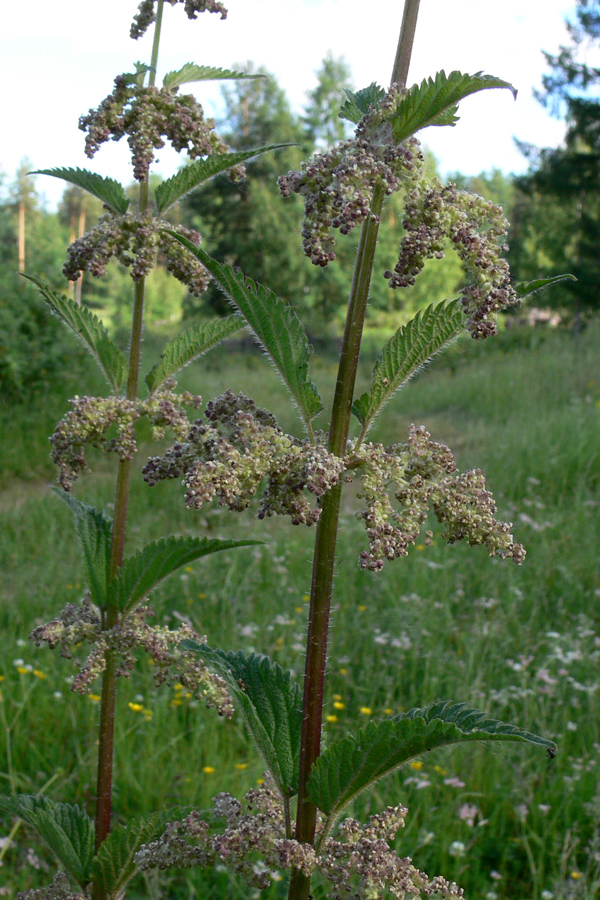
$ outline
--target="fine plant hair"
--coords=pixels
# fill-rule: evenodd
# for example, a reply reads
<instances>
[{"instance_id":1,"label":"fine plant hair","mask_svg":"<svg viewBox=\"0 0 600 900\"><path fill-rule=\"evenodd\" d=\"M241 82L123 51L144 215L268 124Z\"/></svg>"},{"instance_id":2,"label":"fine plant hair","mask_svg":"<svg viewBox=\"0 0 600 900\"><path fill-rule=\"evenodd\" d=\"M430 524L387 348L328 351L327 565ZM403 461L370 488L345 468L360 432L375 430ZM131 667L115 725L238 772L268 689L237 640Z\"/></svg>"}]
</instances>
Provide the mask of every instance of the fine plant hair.
<instances>
[{"instance_id":1,"label":"fine plant hair","mask_svg":"<svg viewBox=\"0 0 600 900\"><path fill-rule=\"evenodd\" d=\"M188 83L258 76L188 62L156 83L164 0L142 0L130 30L133 39L154 28L151 60L116 78L112 93L80 119L89 158L107 141L127 137L139 191L137 204L129 201L122 184L79 168L40 170L87 190L102 201L106 210L99 223L69 247L63 273L73 281L84 271L100 278L112 257L131 269L132 323L127 357L92 312L33 278L45 303L78 336L100 367L110 388L105 397L76 396L51 436L52 458L58 469L57 496L69 506L83 557L87 589L81 603L69 603L30 637L72 660L75 645L86 645L88 655L74 676L73 690L86 694L101 679L95 816L40 794L2 796L0 808L32 826L57 856L61 869L47 888L25 890L22 900L116 900L126 895L128 882L139 870L225 866L256 889L268 887L274 869L289 872L289 900L309 900L313 881L325 886L327 897L462 896L461 888L438 875L430 877L396 854L391 844L409 812L398 802L362 821L342 816L349 803L381 778L429 750L463 741L522 741L554 753L554 743L458 701L442 700L384 719L324 746L322 728L331 602L343 484L355 481L366 541L357 551L358 565L376 575L388 564L410 553L434 513L449 544L461 541L520 566L526 556L509 523L497 519L495 502L480 470L458 472L452 451L415 423L389 447L369 440L371 426L397 391L429 360L466 331L477 341L494 337L498 314L559 278L514 285L503 255L508 224L500 206L426 176L417 132L428 126L454 126L459 102L482 89L515 89L502 79L481 73L440 72L410 88L407 79L419 1L407 0L389 89L374 84L348 95L339 116L355 125L355 134L279 178L281 197L300 194L305 210L301 239L306 256L317 266L335 265L335 233L360 232L335 392L325 432L314 424L324 405L308 373L312 349L298 315L287 301L204 251L199 234L162 218L169 208L219 172L237 180L245 177L244 161L287 145L277 144L240 152L229 150L194 97L179 90ZM172 436L172 446L146 461L142 473L150 491L169 478L182 482L186 507L195 511L212 502L237 512L256 504L257 517L289 516L293 525L314 527L315 536L304 681L263 655L238 649L217 649L185 623L175 630L151 623L150 595L157 584L181 567L212 553L242 552L257 541L167 536L125 556L132 461L138 452L136 426L145 416L156 439ZM239 715L265 765L265 783L240 799L218 792L210 810L167 808L111 829L116 682L130 675L141 652L152 658L157 685L179 683L223 716ZM466 269L460 297L430 304L397 330L380 351L367 392L355 397L355 382L381 214L385 198L398 191L404 199L404 217L397 258L383 276L396 291L415 283L426 261L455 248ZM244 327L249 330L286 386L305 430L303 439L285 433L271 412L227 388L211 401L177 390L176 372ZM146 277L159 260L196 295L213 279L231 301L232 314L189 327L171 340L140 384L140 361ZM116 465L114 510L111 515L74 497L72 488L88 470L87 447L113 453ZM155 151L168 141L191 161L150 195L149 174ZM217 0L184 0L184 11L192 21L204 12L228 15Z\"/></svg>"}]
</instances>

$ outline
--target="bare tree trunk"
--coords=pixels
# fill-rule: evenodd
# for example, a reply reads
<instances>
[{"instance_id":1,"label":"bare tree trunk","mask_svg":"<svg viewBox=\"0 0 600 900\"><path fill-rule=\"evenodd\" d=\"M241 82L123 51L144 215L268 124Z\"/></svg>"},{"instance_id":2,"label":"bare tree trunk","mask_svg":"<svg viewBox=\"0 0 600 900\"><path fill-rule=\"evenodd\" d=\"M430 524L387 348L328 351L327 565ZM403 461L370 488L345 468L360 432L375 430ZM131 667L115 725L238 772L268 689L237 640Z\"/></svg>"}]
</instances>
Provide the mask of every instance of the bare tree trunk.
<instances>
[{"instance_id":1,"label":"bare tree trunk","mask_svg":"<svg viewBox=\"0 0 600 900\"><path fill-rule=\"evenodd\" d=\"M22 197L19 203L19 223L18 246L18 264L19 272L23 273L25 270L25 201Z\"/></svg>"}]
</instances>

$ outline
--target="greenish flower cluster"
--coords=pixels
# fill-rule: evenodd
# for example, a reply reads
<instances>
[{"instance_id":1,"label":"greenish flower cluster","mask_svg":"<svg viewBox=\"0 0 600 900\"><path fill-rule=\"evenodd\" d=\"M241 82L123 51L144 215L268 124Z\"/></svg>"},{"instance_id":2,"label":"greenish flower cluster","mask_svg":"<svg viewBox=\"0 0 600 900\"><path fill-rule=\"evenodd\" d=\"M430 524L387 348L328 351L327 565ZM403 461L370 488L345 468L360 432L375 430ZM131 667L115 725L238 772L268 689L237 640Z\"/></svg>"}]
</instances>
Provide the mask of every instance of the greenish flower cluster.
<instances>
[{"instance_id":1,"label":"greenish flower cluster","mask_svg":"<svg viewBox=\"0 0 600 900\"><path fill-rule=\"evenodd\" d=\"M106 274L106 266L112 257L131 270L131 276L136 282L142 279L156 266L158 259L172 275L187 286L194 296L199 296L206 290L210 277L207 271L196 258L165 230L165 225L199 246L201 238L197 232L182 226L176 226L154 217L150 213L117 215L110 212L100 218L97 224L68 247L63 273L68 280L76 281L85 270L97 278Z\"/></svg>"},{"instance_id":2,"label":"greenish flower cluster","mask_svg":"<svg viewBox=\"0 0 600 900\"><path fill-rule=\"evenodd\" d=\"M17 900L88 900L85 894L78 892L72 892L70 888L70 884L68 876L62 872L58 872L50 885L44 888L31 888L18 893Z\"/></svg>"},{"instance_id":3,"label":"greenish flower cluster","mask_svg":"<svg viewBox=\"0 0 600 900\"><path fill-rule=\"evenodd\" d=\"M410 190L420 177L423 166L423 157L418 140L413 138L398 144L394 142L390 124L372 120L376 112L372 112L361 119L354 138L340 143L327 152L316 155L303 164L300 172L291 171L277 180L283 197L296 193L303 198L305 208L302 233L304 251L314 265L325 267L335 259L333 229L339 229L341 234L347 234L368 216L375 185L381 181L387 196L401 189Z\"/></svg>"},{"instance_id":4,"label":"greenish flower cluster","mask_svg":"<svg viewBox=\"0 0 600 900\"><path fill-rule=\"evenodd\" d=\"M248 507L266 480L266 485L261 498L258 515L260 519L275 514L289 515L293 524L313 524L319 519L320 509L312 505L304 495L304 490L318 498L337 483L344 468L344 461L329 453L323 446L300 441L282 432L272 414L257 407L250 398L228 391L207 405L204 422L201 418L192 425L185 440L177 443L162 456L149 459L143 470L145 480L152 486L165 479L183 478L187 508L198 509L214 499L234 511L242 511Z\"/></svg>"},{"instance_id":5,"label":"greenish flower cluster","mask_svg":"<svg viewBox=\"0 0 600 900\"><path fill-rule=\"evenodd\" d=\"M130 35L132 39L137 39L143 35L155 20L155 6L156 0L142 0L138 7L138 11L131 26ZM195 19L199 13L206 11L213 13L219 13L222 19L227 18L227 10L219 0L166 0L173 6L178 2L183 2L185 11L189 19Z\"/></svg>"},{"instance_id":6,"label":"greenish flower cluster","mask_svg":"<svg viewBox=\"0 0 600 900\"><path fill-rule=\"evenodd\" d=\"M510 558L518 565L526 558L523 546L513 542L510 524L495 519L496 506L491 493L487 491L483 472L476 470L457 475L454 457L448 447L431 441L429 433L422 427L410 425L408 442L386 448L380 444L368 444L361 448L359 457L351 463L356 468L362 484L358 497L365 500L367 506L356 514L366 525L369 548L360 554L359 566L379 572L387 561L408 555L408 548L415 543L427 519L430 505L439 522L446 526L442 535L449 543L465 541L471 546L485 546L490 556Z\"/></svg>"},{"instance_id":7,"label":"greenish flower cluster","mask_svg":"<svg viewBox=\"0 0 600 900\"><path fill-rule=\"evenodd\" d=\"M435 178L431 183L422 181L408 195L405 207L403 225L406 231L400 245L399 258L394 270L384 273L392 288L404 287L414 284L427 259L444 257L448 243L454 247L465 266L468 277L474 280L461 290L467 319L467 327L474 338L484 338L497 333L494 315L509 306L519 305L519 300L511 285L508 262L499 255L509 248L505 242L509 225L501 207L475 194L458 190L453 183L444 187Z\"/></svg>"},{"instance_id":8,"label":"greenish flower cluster","mask_svg":"<svg viewBox=\"0 0 600 900\"><path fill-rule=\"evenodd\" d=\"M271 785L267 784L246 794L243 804L226 792L213 797L213 810L209 820L196 811L183 820L171 823L159 839L146 845L136 854L135 861L142 870L222 865L242 877L251 886L260 890L268 887L278 870L296 868L308 875L319 873L328 883L327 896L333 900L375 900L388 893L402 900L434 895L445 898L461 898L463 891L439 876L431 879L413 866L411 859L399 857L389 846L399 828L403 827L407 810L401 806L387 808L383 813L371 816L364 826L352 818L341 823L338 838L328 838L318 853L313 846L286 837L280 797ZM218 820L225 820L225 831L216 831ZM320 818L319 829L324 826Z\"/></svg>"},{"instance_id":9,"label":"greenish flower cluster","mask_svg":"<svg viewBox=\"0 0 600 900\"><path fill-rule=\"evenodd\" d=\"M90 109L88 114L80 117L79 128L86 133L85 150L87 157L92 158L103 143L111 139L116 142L126 135L130 147L135 178L139 181L147 181L149 167L155 159L154 151L165 147L165 137L177 152L185 150L192 159L223 153L229 149L215 131L214 119L205 119L203 107L191 94L179 95L176 88L141 86L132 81L130 76L121 75L116 78L114 92L104 99L96 110ZM230 170L230 176L233 180L243 176L244 168L237 167Z\"/></svg>"},{"instance_id":10,"label":"greenish flower cluster","mask_svg":"<svg viewBox=\"0 0 600 900\"><path fill-rule=\"evenodd\" d=\"M153 427L153 437L160 440L164 435L166 426L172 428L177 436L182 436L187 433L190 423L183 407L190 406L197 409L202 402L200 397L186 392L177 395L174 390L176 383L174 379L168 379L159 389L144 400L131 401L121 397L76 397L70 401L73 408L64 418L59 421L50 440L52 446L51 458L60 470L58 481L65 491L70 491L80 474L87 471L86 448L91 446L106 452L117 452L121 460L132 458L137 448L134 423L140 416L147 415ZM112 438L107 435L109 431L117 432Z\"/></svg>"},{"instance_id":11,"label":"greenish flower cluster","mask_svg":"<svg viewBox=\"0 0 600 900\"><path fill-rule=\"evenodd\" d=\"M101 612L86 595L80 604L67 604L57 617L33 630L28 638L39 647L45 642L50 649L61 648L61 656L69 659L73 658L73 648L85 643L92 644L92 649L83 663L76 659L79 670L70 689L80 694L89 693L93 684L106 668L106 657L109 651L119 656L118 677L129 677L137 661L134 651L138 649L144 650L154 662L153 677L156 685L179 683L208 705L216 707L220 715L231 716L234 709L224 681L220 676L212 674L199 660L197 653L180 649L181 641L190 640L203 644L207 638L201 636L185 622L173 631L164 626L150 626L145 620L154 613L148 606L139 606L122 616L114 627L105 630Z\"/></svg>"}]
</instances>

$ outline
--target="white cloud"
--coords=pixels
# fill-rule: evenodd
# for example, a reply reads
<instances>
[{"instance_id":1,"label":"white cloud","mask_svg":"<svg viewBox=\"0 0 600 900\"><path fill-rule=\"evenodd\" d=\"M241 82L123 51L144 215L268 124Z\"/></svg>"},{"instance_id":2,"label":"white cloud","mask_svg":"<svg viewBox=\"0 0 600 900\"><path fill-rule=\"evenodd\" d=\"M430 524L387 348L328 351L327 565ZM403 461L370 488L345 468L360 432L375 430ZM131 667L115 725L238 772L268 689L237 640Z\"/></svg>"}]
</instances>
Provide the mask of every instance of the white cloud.
<instances>
[{"instance_id":1,"label":"white cloud","mask_svg":"<svg viewBox=\"0 0 600 900\"><path fill-rule=\"evenodd\" d=\"M26 4L11 3L4 12L4 36L0 42L0 74L4 88L0 106L5 138L0 149L0 168L11 176L23 156L29 157L35 167L82 166L129 181L126 146L106 146L91 163L83 155L83 135L77 130L77 118L109 93L114 75L131 68L133 60L150 58L150 37L132 43L127 32L137 4L128 0L57 0L31 0ZM533 87L539 84L545 66L540 48L553 52L565 38L564 17L574 4L563 0L446 0L422 0L409 80L419 80L440 69L483 70L512 82L520 91L516 104L506 91L492 91L466 100L461 107L461 121L456 128L428 129L422 137L439 158L443 171L460 170L468 174L495 167L508 171L523 169L525 164L513 145L513 137L540 145L556 145L563 135L563 124L549 118L530 95ZM189 23L181 8L166 8L160 67L163 72L189 60L223 67L250 59L273 72L297 109L302 109L306 91L316 84L315 73L327 51L344 56L352 66L356 88L374 81L388 83L402 11L401 0L247 0L225 0L230 12L226 23L208 13ZM218 101L217 87L198 88L197 95L208 107ZM158 169L169 175L176 165L176 154L163 152ZM43 189L53 203L61 194L61 184L47 179Z\"/></svg>"}]
</instances>

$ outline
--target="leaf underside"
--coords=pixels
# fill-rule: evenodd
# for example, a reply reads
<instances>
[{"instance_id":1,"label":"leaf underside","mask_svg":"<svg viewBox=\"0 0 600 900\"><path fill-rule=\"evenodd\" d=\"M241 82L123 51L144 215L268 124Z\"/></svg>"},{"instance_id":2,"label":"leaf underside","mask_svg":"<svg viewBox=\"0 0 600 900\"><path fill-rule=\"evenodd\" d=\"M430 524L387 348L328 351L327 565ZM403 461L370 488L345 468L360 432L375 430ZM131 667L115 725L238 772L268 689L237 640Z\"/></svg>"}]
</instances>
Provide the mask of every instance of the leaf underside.
<instances>
[{"instance_id":1,"label":"leaf underside","mask_svg":"<svg viewBox=\"0 0 600 900\"><path fill-rule=\"evenodd\" d=\"M470 708L466 704L443 701L424 708L415 708L402 715L376 723L372 723L355 735L343 739L328 747L319 758L312 769L308 785L309 797L326 815L334 817L360 792L411 759L426 752L452 743L478 741L515 741L535 744L547 748L551 754L555 746L552 742L514 726L488 717L487 713Z\"/></svg>"},{"instance_id":2,"label":"leaf underside","mask_svg":"<svg viewBox=\"0 0 600 900\"><path fill-rule=\"evenodd\" d=\"M145 379L147 385L151 393L163 384L165 380L228 337L245 326L245 321L235 314L225 318L215 318L187 329L165 345L159 362L150 370Z\"/></svg>"},{"instance_id":3,"label":"leaf underside","mask_svg":"<svg viewBox=\"0 0 600 900\"><path fill-rule=\"evenodd\" d=\"M397 111L391 120L395 142L402 142L419 130L432 125L454 125L458 119L456 115L458 103L467 96L480 91L493 88L505 88L510 90L516 98L516 91L514 87L504 80L478 72L474 76L454 71L447 76L443 70L436 74L435 78L427 78L418 85L412 86L399 104Z\"/></svg>"},{"instance_id":4,"label":"leaf underside","mask_svg":"<svg viewBox=\"0 0 600 900\"><path fill-rule=\"evenodd\" d=\"M43 795L17 795L9 797L0 797L0 810L17 816L34 828L55 854L67 871L83 889L90 880L94 849L94 824L88 815L80 807L53 801Z\"/></svg>"},{"instance_id":5,"label":"leaf underside","mask_svg":"<svg viewBox=\"0 0 600 900\"><path fill-rule=\"evenodd\" d=\"M77 335L95 359L106 377L115 395L118 395L126 375L127 365L125 358L97 317L87 308L79 305L66 296L59 294L31 275L25 275L26 278L37 286L43 298L64 323Z\"/></svg>"},{"instance_id":6,"label":"leaf underside","mask_svg":"<svg viewBox=\"0 0 600 900\"><path fill-rule=\"evenodd\" d=\"M231 266L219 263L190 241L174 232L169 232L191 251L208 270L227 295L234 306L246 321L285 383L298 407L306 425L310 429L310 422L323 406L316 387L308 377L308 366L312 350L302 323L293 309L268 289L240 273L236 273Z\"/></svg>"},{"instance_id":7,"label":"leaf underside","mask_svg":"<svg viewBox=\"0 0 600 900\"><path fill-rule=\"evenodd\" d=\"M369 390L354 402L352 410L363 426L363 435L367 431L374 419L396 391L402 387L428 360L457 337L464 328L464 314L460 299L429 305L421 311L408 323L400 327L383 348L375 364Z\"/></svg>"},{"instance_id":8,"label":"leaf underside","mask_svg":"<svg viewBox=\"0 0 600 900\"><path fill-rule=\"evenodd\" d=\"M520 282L514 285L514 289L520 299L524 299L546 288L568 280L577 281L577 278L571 274L562 274L554 277L533 280L529 282Z\"/></svg>"},{"instance_id":9,"label":"leaf underside","mask_svg":"<svg viewBox=\"0 0 600 900\"><path fill-rule=\"evenodd\" d=\"M292 674L267 657L254 653L247 656L242 650L225 652L189 641L182 641L182 648L196 651L208 666L224 677L249 730L282 795L292 798L298 791L300 741L302 720L302 696L300 686L292 680Z\"/></svg>"},{"instance_id":10,"label":"leaf underside","mask_svg":"<svg viewBox=\"0 0 600 900\"><path fill-rule=\"evenodd\" d=\"M122 185L114 179L106 178L87 170L78 168L54 168L50 169L37 170L29 174L41 174L59 178L80 187L99 199L106 206L114 212L122 215L126 213L130 202L126 196Z\"/></svg>"},{"instance_id":11,"label":"leaf underside","mask_svg":"<svg viewBox=\"0 0 600 900\"><path fill-rule=\"evenodd\" d=\"M76 530L83 554L84 566L92 601L102 609L106 609L107 588L109 576L112 535L112 521L101 510L82 503L69 493L53 487L54 493L70 507L75 517Z\"/></svg>"},{"instance_id":12,"label":"leaf underside","mask_svg":"<svg viewBox=\"0 0 600 900\"><path fill-rule=\"evenodd\" d=\"M167 824L174 821L180 821L192 812L193 807L177 807L159 811L139 820L133 820L124 825L113 828L99 849L92 867L92 875L95 882L112 896L116 896L136 872L134 857L142 845L158 838L164 831Z\"/></svg>"},{"instance_id":13,"label":"leaf underside","mask_svg":"<svg viewBox=\"0 0 600 900\"><path fill-rule=\"evenodd\" d=\"M118 573L109 584L107 594L109 604L114 605L122 612L127 612L139 601L146 597L157 584L177 569L207 555L230 549L263 543L259 541L240 541L172 536L147 545L132 556L124 560L123 564Z\"/></svg>"},{"instance_id":14,"label":"leaf underside","mask_svg":"<svg viewBox=\"0 0 600 900\"><path fill-rule=\"evenodd\" d=\"M183 197L200 186L214 176L265 152L292 146L290 143L268 145L250 150L216 154L186 165L173 176L162 183L156 188L155 196L158 212L162 213Z\"/></svg>"},{"instance_id":15,"label":"leaf underside","mask_svg":"<svg viewBox=\"0 0 600 900\"><path fill-rule=\"evenodd\" d=\"M164 87L170 89L174 88L182 84L208 80L234 80L264 78L268 76L261 74L249 74L237 71L202 65L198 65L190 62L185 64L181 69L167 73L164 77L163 82Z\"/></svg>"}]
</instances>

